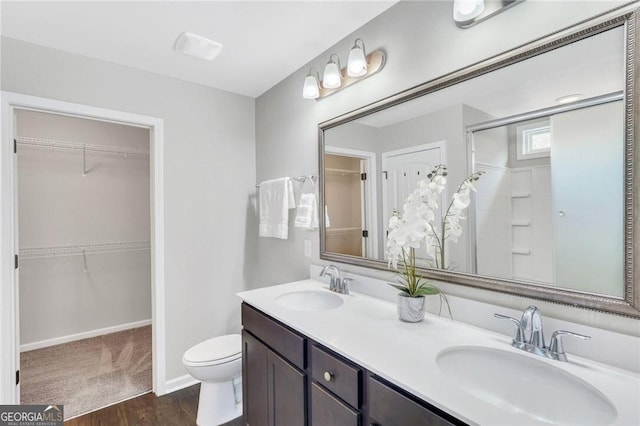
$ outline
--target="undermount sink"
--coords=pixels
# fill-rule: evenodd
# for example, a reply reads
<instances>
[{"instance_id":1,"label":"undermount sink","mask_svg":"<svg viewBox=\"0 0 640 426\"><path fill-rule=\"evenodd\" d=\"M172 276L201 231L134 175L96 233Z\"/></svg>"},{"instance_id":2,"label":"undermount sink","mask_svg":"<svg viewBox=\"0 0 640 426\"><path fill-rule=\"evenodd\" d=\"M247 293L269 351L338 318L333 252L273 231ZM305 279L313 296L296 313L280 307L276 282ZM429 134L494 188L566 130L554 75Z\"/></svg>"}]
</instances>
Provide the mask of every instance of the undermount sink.
<instances>
[{"instance_id":1,"label":"undermount sink","mask_svg":"<svg viewBox=\"0 0 640 426\"><path fill-rule=\"evenodd\" d=\"M297 291L284 294L276 298L276 302L282 306L292 310L305 311L318 311L332 309L342 305L343 299L336 294L325 291Z\"/></svg>"},{"instance_id":2,"label":"undermount sink","mask_svg":"<svg viewBox=\"0 0 640 426\"><path fill-rule=\"evenodd\" d=\"M558 425L597 425L601 426L609 424L617 418L617 412L613 404L597 389L575 376L544 361L510 352L496 349L468 346L444 349L438 355L436 361L439 368L450 379L458 383L463 390L488 403L505 410L526 415L536 421Z\"/></svg>"}]
</instances>

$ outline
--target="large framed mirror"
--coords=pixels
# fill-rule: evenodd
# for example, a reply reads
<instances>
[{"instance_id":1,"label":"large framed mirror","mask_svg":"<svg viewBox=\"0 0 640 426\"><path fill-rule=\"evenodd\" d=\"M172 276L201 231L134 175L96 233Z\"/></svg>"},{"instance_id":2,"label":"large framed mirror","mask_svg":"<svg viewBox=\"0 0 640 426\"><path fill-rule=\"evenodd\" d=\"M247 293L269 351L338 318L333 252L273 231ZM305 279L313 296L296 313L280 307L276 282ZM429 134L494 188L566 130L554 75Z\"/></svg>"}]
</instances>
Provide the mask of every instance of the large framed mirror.
<instances>
[{"instance_id":1,"label":"large framed mirror","mask_svg":"<svg viewBox=\"0 0 640 426\"><path fill-rule=\"evenodd\" d=\"M390 220L416 185L441 164L446 164L449 184L442 195L441 206L446 206L460 182L473 173L480 174L458 239L442 244L448 255L445 265L426 252L418 255L422 273L429 278L640 318L640 284L635 272L639 264L640 227L638 217L640 180L634 164L640 153L636 129L639 106L636 91L637 10L626 8L595 18L495 57L319 124L320 199L329 214L321 218L320 255L322 259L388 270L387 241Z\"/></svg>"}]
</instances>

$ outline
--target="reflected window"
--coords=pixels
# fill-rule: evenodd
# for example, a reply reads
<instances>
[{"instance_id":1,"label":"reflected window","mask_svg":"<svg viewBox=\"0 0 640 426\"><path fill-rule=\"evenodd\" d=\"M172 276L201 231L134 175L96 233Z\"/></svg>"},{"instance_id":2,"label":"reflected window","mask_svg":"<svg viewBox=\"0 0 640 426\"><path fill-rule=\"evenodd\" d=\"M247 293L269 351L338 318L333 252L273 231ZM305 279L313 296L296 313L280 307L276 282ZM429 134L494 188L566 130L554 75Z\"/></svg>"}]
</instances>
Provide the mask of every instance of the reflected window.
<instances>
[{"instance_id":1,"label":"reflected window","mask_svg":"<svg viewBox=\"0 0 640 426\"><path fill-rule=\"evenodd\" d=\"M549 157L551 148L551 128L548 120L544 120L517 127L517 160L536 158Z\"/></svg>"}]
</instances>

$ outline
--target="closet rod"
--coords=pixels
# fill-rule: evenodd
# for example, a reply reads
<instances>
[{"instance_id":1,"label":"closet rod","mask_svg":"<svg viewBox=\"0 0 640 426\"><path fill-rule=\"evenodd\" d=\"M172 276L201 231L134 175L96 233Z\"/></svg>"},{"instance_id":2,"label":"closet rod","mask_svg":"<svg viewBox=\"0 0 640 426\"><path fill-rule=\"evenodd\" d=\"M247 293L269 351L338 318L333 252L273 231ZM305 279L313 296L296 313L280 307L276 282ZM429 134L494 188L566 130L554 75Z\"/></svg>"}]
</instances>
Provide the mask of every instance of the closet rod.
<instances>
[{"instance_id":1,"label":"closet rod","mask_svg":"<svg viewBox=\"0 0 640 426\"><path fill-rule=\"evenodd\" d=\"M149 152L142 149L121 147L106 145L91 144L85 143L48 139L27 137L17 137L16 142L18 145L43 148L53 148L73 150L101 153L121 154L128 155L149 156Z\"/></svg>"},{"instance_id":2,"label":"closet rod","mask_svg":"<svg viewBox=\"0 0 640 426\"><path fill-rule=\"evenodd\" d=\"M318 180L317 176L313 174L305 176L297 176L290 178L298 182L304 183L307 180L311 180L313 184L314 183ZM260 188L260 184L256 184L256 188Z\"/></svg>"},{"instance_id":3,"label":"closet rod","mask_svg":"<svg viewBox=\"0 0 640 426\"><path fill-rule=\"evenodd\" d=\"M109 253L129 251L147 250L150 249L150 241L139 241L135 242L120 242L95 244L41 247L25 248L19 250L19 256L21 260L63 256L68 256L98 253Z\"/></svg>"}]
</instances>

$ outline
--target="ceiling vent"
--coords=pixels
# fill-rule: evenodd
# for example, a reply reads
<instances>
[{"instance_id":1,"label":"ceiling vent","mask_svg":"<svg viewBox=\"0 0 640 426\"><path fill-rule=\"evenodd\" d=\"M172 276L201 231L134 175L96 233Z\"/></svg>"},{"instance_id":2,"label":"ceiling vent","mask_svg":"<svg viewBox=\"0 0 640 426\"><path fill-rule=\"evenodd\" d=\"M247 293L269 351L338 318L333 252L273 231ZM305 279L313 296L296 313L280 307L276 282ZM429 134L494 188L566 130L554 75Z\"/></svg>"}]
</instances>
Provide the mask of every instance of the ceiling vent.
<instances>
[{"instance_id":1,"label":"ceiling vent","mask_svg":"<svg viewBox=\"0 0 640 426\"><path fill-rule=\"evenodd\" d=\"M192 56L205 60L211 61L219 54L223 46L219 43L198 35L187 32L183 32L178 38L176 42L175 49L180 52Z\"/></svg>"}]
</instances>

